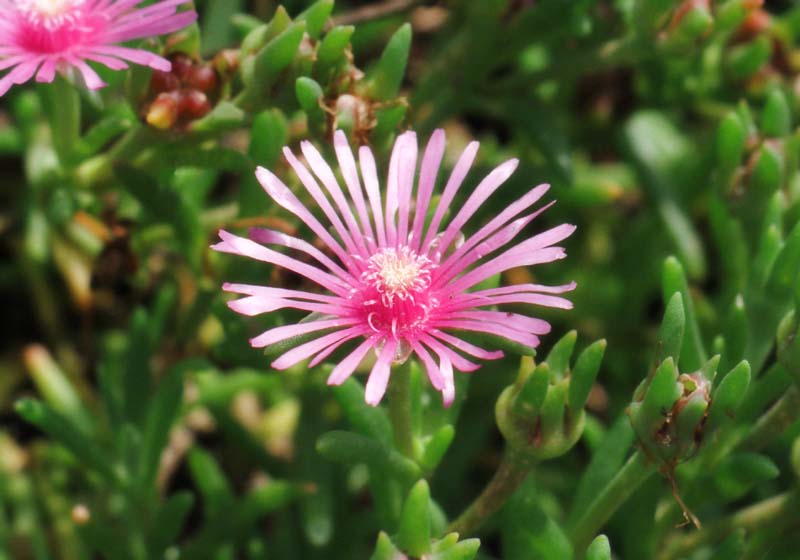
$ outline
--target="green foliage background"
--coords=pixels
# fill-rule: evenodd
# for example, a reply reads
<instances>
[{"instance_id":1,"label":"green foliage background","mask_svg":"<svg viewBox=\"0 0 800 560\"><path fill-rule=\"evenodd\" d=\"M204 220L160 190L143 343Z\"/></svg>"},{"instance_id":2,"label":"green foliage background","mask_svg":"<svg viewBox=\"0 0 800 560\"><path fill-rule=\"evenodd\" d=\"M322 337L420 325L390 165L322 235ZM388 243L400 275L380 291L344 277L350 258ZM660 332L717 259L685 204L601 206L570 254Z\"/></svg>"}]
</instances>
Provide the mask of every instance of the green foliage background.
<instances>
[{"instance_id":1,"label":"green foliage background","mask_svg":"<svg viewBox=\"0 0 800 560\"><path fill-rule=\"evenodd\" d=\"M388 3L198 0L199 25L147 47L215 68L217 83L208 93L211 112L201 118L155 114L149 71L102 74L111 86L93 95L65 80L16 88L0 101L0 280L3 315L0 360L0 559L302 558L431 558L796 559L800 462L800 349L795 311L800 305L800 138L797 134L800 8L795 2L746 0L498 0ZM409 458L395 448L387 414L364 405L361 379L333 389L323 384L331 365L278 373L246 341L261 329L302 319L289 312L245 319L226 309L222 281L288 285L299 281L263 265L209 251L218 229L264 225L295 231L299 225L269 201L252 175L257 164L292 182L279 150L308 137L328 153L333 126L372 146L384 164L396 132L413 127L423 139L440 126L448 132L447 167L473 137L482 142L469 187L504 159L520 157L521 167L480 212L483 222L535 184L548 182L558 203L535 223L538 230L564 222L577 224L565 262L506 274L501 281L577 282L572 312L540 311L553 325L534 362L512 354L458 380L457 404L446 411L415 369L411 374L418 456ZM445 530L515 452L531 472L501 510L457 540ZM547 456L526 435L550 425L558 452ZM498 431L494 407L501 393L508 395L500 420ZM706 378L709 392L688 403ZM695 515L704 528L682 525Z\"/></svg>"}]
</instances>

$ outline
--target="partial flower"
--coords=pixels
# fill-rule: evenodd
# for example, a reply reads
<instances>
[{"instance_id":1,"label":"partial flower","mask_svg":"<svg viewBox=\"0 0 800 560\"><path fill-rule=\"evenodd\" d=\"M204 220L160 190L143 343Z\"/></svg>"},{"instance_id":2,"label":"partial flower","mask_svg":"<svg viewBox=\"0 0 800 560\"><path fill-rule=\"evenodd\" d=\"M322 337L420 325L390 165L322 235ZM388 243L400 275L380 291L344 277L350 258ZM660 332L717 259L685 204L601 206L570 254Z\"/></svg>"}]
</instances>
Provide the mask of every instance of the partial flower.
<instances>
[{"instance_id":1,"label":"partial flower","mask_svg":"<svg viewBox=\"0 0 800 560\"><path fill-rule=\"evenodd\" d=\"M127 61L168 72L172 66L168 60L145 50L119 46L123 42L169 33L185 27L196 19L196 13L192 10L177 12L180 6L190 4L191 0L162 0L141 8L142 0L0 0L0 71L9 70L0 80L0 95L5 94L13 85L24 83L35 77L37 82L53 82L56 70L77 69L90 89L98 89L106 84L86 62L93 61L115 70L127 69Z\"/></svg>"},{"instance_id":2,"label":"partial flower","mask_svg":"<svg viewBox=\"0 0 800 560\"><path fill-rule=\"evenodd\" d=\"M464 239L461 231L489 197L514 171L519 163L515 158L497 167L476 186L463 204L455 205L456 196L477 154L478 142L470 143L458 160L434 209L433 194L445 148L445 134L437 129L425 149L417 176L418 152L416 133L407 131L398 138L392 151L384 195L381 190L374 156L368 147L360 147L358 165L342 131L335 132L334 146L347 195L333 171L310 141L301 144L305 165L286 147L284 156L328 223L319 220L275 174L259 167L255 176L274 201L307 225L329 250L322 251L308 241L268 229L252 228L247 239L222 230L215 250L245 256L291 270L318 285L320 292L241 284L224 284L223 290L247 296L228 303L234 311L249 316L290 308L316 313L314 320L273 328L250 340L253 347L262 348L299 335L319 335L279 356L271 365L280 370L310 358L312 368L344 344L356 340L356 346L334 368L327 382L333 386L345 382L371 350L377 355L366 385L365 402L377 406L385 392L393 363L401 363L413 353L424 366L432 386L442 393L446 407L455 399L453 369L468 373L481 367L471 359L490 360L501 358L504 353L481 348L457 336L459 331L490 333L534 348L551 326L539 318L491 309L501 304L529 304L568 309L572 304L558 294L574 289L575 283L558 286L524 284L470 291L482 282L510 268L542 264L566 257L564 249L555 245L574 232L574 225L563 224L512 245L514 238L549 205L530 211L548 190L548 184L535 187ZM289 248L306 256L313 265L266 246ZM454 215L448 224L444 222L448 210Z\"/></svg>"}]
</instances>

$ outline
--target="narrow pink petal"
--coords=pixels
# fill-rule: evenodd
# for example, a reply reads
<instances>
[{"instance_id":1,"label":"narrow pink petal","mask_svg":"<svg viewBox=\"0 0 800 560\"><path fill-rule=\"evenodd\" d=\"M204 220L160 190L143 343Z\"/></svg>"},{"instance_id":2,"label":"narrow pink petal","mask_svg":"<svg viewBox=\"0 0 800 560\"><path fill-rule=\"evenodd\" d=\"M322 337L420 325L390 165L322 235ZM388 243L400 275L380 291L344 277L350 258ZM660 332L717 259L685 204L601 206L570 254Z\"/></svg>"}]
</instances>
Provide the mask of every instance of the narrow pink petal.
<instances>
[{"instance_id":1,"label":"narrow pink petal","mask_svg":"<svg viewBox=\"0 0 800 560\"><path fill-rule=\"evenodd\" d=\"M377 406L380 402L387 388L391 370L391 366L398 343L395 339L389 338L386 341L371 371L366 385L365 394L365 402L372 406Z\"/></svg>"},{"instance_id":2,"label":"narrow pink petal","mask_svg":"<svg viewBox=\"0 0 800 560\"><path fill-rule=\"evenodd\" d=\"M424 334L420 336L420 340L422 341L436 352L441 358L446 355L455 368L463 372L469 372L474 371L480 368L480 366L464 358L454 350L447 347L431 336Z\"/></svg>"},{"instance_id":3,"label":"narrow pink petal","mask_svg":"<svg viewBox=\"0 0 800 560\"><path fill-rule=\"evenodd\" d=\"M355 269L353 260L337 241L330 234L326 229L279 178L266 168L258 167L256 171L256 178L270 197L279 205L295 215L303 222L325 243L348 268Z\"/></svg>"},{"instance_id":4,"label":"narrow pink petal","mask_svg":"<svg viewBox=\"0 0 800 560\"><path fill-rule=\"evenodd\" d=\"M448 225L439 243L439 250L444 254L450 244L469 219L480 207L512 174L516 169L519 163L516 158L505 162L494 169L481 181L455 216Z\"/></svg>"},{"instance_id":5,"label":"narrow pink petal","mask_svg":"<svg viewBox=\"0 0 800 560\"><path fill-rule=\"evenodd\" d=\"M542 285L527 283L523 284L519 284L483 290L479 292L473 292L472 295L485 295L489 296L496 295L504 295L512 293L534 292L535 293L563 293L574 290L577 285L574 281L566 284L555 286Z\"/></svg>"},{"instance_id":6,"label":"narrow pink petal","mask_svg":"<svg viewBox=\"0 0 800 560\"><path fill-rule=\"evenodd\" d=\"M426 369L428 377L433 387L438 391L442 391L445 384L444 379L437 365L428 352L417 340L412 340L409 342L411 345L413 350L423 363Z\"/></svg>"},{"instance_id":7,"label":"narrow pink petal","mask_svg":"<svg viewBox=\"0 0 800 560\"><path fill-rule=\"evenodd\" d=\"M306 189L311 195L335 229L347 250L351 254L358 254L358 250L344 225L327 198L311 174L306 168L286 146L283 150L284 156Z\"/></svg>"},{"instance_id":8,"label":"narrow pink petal","mask_svg":"<svg viewBox=\"0 0 800 560\"><path fill-rule=\"evenodd\" d=\"M370 203L376 230L378 246L385 247L387 243L386 235L379 183L375 161L372 151L367 146L362 146L359 150L359 163L364 181L365 186Z\"/></svg>"},{"instance_id":9,"label":"narrow pink petal","mask_svg":"<svg viewBox=\"0 0 800 560\"><path fill-rule=\"evenodd\" d=\"M433 241L438 234L438 229L446 212L450 207L457 192L464 180L475 158L479 145L478 141L474 141L469 144L460 157L455 166L449 178L428 229L421 247L424 249L430 247L428 254L430 256L435 248Z\"/></svg>"},{"instance_id":10,"label":"narrow pink petal","mask_svg":"<svg viewBox=\"0 0 800 560\"><path fill-rule=\"evenodd\" d=\"M367 256L366 245L364 239L364 234L360 229L355 219L355 217L333 172L330 167L315 147L308 140L301 142L301 149L312 170L322 182L326 189L333 199L343 218L356 245L361 251L362 256Z\"/></svg>"},{"instance_id":11,"label":"narrow pink petal","mask_svg":"<svg viewBox=\"0 0 800 560\"><path fill-rule=\"evenodd\" d=\"M408 140L407 134L405 133L396 138L390 158L387 177L384 215L387 245L394 248L397 244L397 229L395 220L397 211L399 204L399 192L398 188L399 182L399 164L400 154L405 150L405 146Z\"/></svg>"},{"instance_id":12,"label":"narrow pink petal","mask_svg":"<svg viewBox=\"0 0 800 560\"><path fill-rule=\"evenodd\" d=\"M473 235L466 239L463 245L455 250L452 254L448 256L442 264L440 269L445 269L449 267L465 254L470 251L507 224L508 221L513 219L522 212L537 202L549 190L550 186L546 184L542 184L532 189L522 197L507 207L499 214L482 227ZM550 207L554 202L551 203L534 212L532 215L533 219Z\"/></svg>"},{"instance_id":13,"label":"narrow pink petal","mask_svg":"<svg viewBox=\"0 0 800 560\"><path fill-rule=\"evenodd\" d=\"M501 296L483 296L471 297L479 292L468 293L462 298L455 298L439 309L440 312L447 313L460 309L517 303L530 304L563 309L572 309L573 305L569 300L560 297L549 295L533 293L517 293Z\"/></svg>"},{"instance_id":14,"label":"narrow pink petal","mask_svg":"<svg viewBox=\"0 0 800 560\"><path fill-rule=\"evenodd\" d=\"M321 251L306 241L284 233L265 228L254 228L248 230L249 237L254 241L264 244L275 244L300 251L310 256L345 281L352 284L356 281L353 276L347 271L342 268Z\"/></svg>"},{"instance_id":15,"label":"narrow pink petal","mask_svg":"<svg viewBox=\"0 0 800 560\"><path fill-rule=\"evenodd\" d=\"M267 298L256 296L249 296L236 300L228 301L227 306L235 312L248 316L253 316L278 310L289 308L311 312L338 315L342 313L344 309L337 305L333 305L277 298Z\"/></svg>"},{"instance_id":16,"label":"narrow pink petal","mask_svg":"<svg viewBox=\"0 0 800 560\"><path fill-rule=\"evenodd\" d=\"M120 59L104 55L90 53L82 54L83 58L97 62L113 70L123 70L128 68L128 64L121 60Z\"/></svg>"},{"instance_id":17,"label":"narrow pink petal","mask_svg":"<svg viewBox=\"0 0 800 560\"><path fill-rule=\"evenodd\" d=\"M51 83L55 78L57 59L53 57L49 57L45 59L36 76L36 81L42 83Z\"/></svg>"},{"instance_id":18,"label":"narrow pink petal","mask_svg":"<svg viewBox=\"0 0 800 560\"><path fill-rule=\"evenodd\" d=\"M4 94L14 85L23 83L29 80L36 73L42 57L37 57L22 62L5 75L0 81L0 97Z\"/></svg>"},{"instance_id":19,"label":"narrow pink petal","mask_svg":"<svg viewBox=\"0 0 800 560\"><path fill-rule=\"evenodd\" d=\"M457 260L446 259L446 263L435 270L432 285L436 287L443 285L456 276L467 269L476 262L481 260L512 241L522 229L526 227L536 215L529 215L511 222L493 234Z\"/></svg>"},{"instance_id":20,"label":"narrow pink petal","mask_svg":"<svg viewBox=\"0 0 800 560\"><path fill-rule=\"evenodd\" d=\"M463 291L499 273L512 268L546 263L565 258L567 253L560 247L547 247L536 250L532 250L527 253L519 251L515 248L510 249L506 252L469 272L463 276L457 279L447 286L451 291Z\"/></svg>"},{"instance_id":21,"label":"narrow pink petal","mask_svg":"<svg viewBox=\"0 0 800 560\"><path fill-rule=\"evenodd\" d=\"M334 145L341 172L355 206L362 228L366 237L365 241L372 252L376 248L375 239L368 211L359 179L358 170L354 157L347 140L345 133L341 130L337 130L334 135Z\"/></svg>"},{"instance_id":22,"label":"narrow pink petal","mask_svg":"<svg viewBox=\"0 0 800 560\"><path fill-rule=\"evenodd\" d=\"M99 89L107 85L98 74L87 64L81 59L72 56L65 58L69 63L78 69L88 89L93 90Z\"/></svg>"},{"instance_id":23,"label":"narrow pink petal","mask_svg":"<svg viewBox=\"0 0 800 560\"><path fill-rule=\"evenodd\" d=\"M308 364L308 368L312 368L321 363L336 350L345 344L350 342L356 336L352 336L336 341L314 356ZM363 327L360 336L365 336L370 333L363 332Z\"/></svg>"},{"instance_id":24,"label":"narrow pink petal","mask_svg":"<svg viewBox=\"0 0 800 560\"><path fill-rule=\"evenodd\" d=\"M333 343L359 336L362 332L361 327L352 327L347 329L334 332L303 344L286 352L276 359L271 365L274 369L283 370L311 357L314 354L326 348Z\"/></svg>"},{"instance_id":25,"label":"narrow pink petal","mask_svg":"<svg viewBox=\"0 0 800 560\"><path fill-rule=\"evenodd\" d=\"M352 325L357 323L357 320L350 318L337 318L335 319L326 319L303 323L299 323L272 328L253 338L250 341L251 346L255 348L262 348L288 339L297 336L328 329Z\"/></svg>"},{"instance_id":26,"label":"narrow pink petal","mask_svg":"<svg viewBox=\"0 0 800 560\"><path fill-rule=\"evenodd\" d=\"M113 45L93 45L85 50L88 52L116 57L138 64L150 67L154 69L169 72L171 69L171 63L162 57L148 51L140 49L135 49Z\"/></svg>"},{"instance_id":27,"label":"narrow pink petal","mask_svg":"<svg viewBox=\"0 0 800 560\"><path fill-rule=\"evenodd\" d=\"M411 200L415 177L418 152L417 137L415 133L410 131L404 134L408 136L406 145L399 155L398 166L398 222L397 239L400 244L408 244L408 231L410 218L411 204Z\"/></svg>"},{"instance_id":28,"label":"narrow pink petal","mask_svg":"<svg viewBox=\"0 0 800 560\"><path fill-rule=\"evenodd\" d=\"M476 358L486 360L493 360L502 358L505 354L501 351L488 351L438 329L431 329L431 335L451 345L461 351Z\"/></svg>"},{"instance_id":29,"label":"narrow pink petal","mask_svg":"<svg viewBox=\"0 0 800 560\"><path fill-rule=\"evenodd\" d=\"M440 370L445 383L442 391L443 405L445 408L449 408L453 403L455 396L454 373L452 364L446 355L442 355L440 358Z\"/></svg>"},{"instance_id":30,"label":"narrow pink petal","mask_svg":"<svg viewBox=\"0 0 800 560\"><path fill-rule=\"evenodd\" d=\"M474 311L456 311L448 312L447 317L457 319L470 319L503 325L523 331L538 335L544 335L549 333L551 329L550 324L544 320L514 313L501 311L494 311L476 310Z\"/></svg>"},{"instance_id":31,"label":"narrow pink petal","mask_svg":"<svg viewBox=\"0 0 800 560\"><path fill-rule=\"evenodd\" d=\"M250 240L229 233L221 229L219 233L222 242L211 247L216 250L245 256L285 268L303 276L339 295L344 296L349 292L349 288L336 277L317 268L262 246Z\"/></svg>"},{"instance_id":32,"label":"narrow pink petal","mask_svg":"<svg viewBox=\"0 0 800 560\"><path fill-rule=\"evenodd\" d=\"M539 338L532 334L518 331L512 328L506 326L494 324L489 324L476 321L460 319L436 319L431 321L430 326L435 327L458 329L476 332L486 333L492 335L497 335L530 347L536 347L539 343Z\"/></svg>"},{"instance_id":33,"label":"narrow pink petal","mask_svg":"<svg viewBox=\"0 0 800 560\"><path fill-rule=\"evenodd\" d=\"M370 349L375 346L375 342L371 337L363 342L345 358L340 362L335 367L328 378L327 385L340 385L348 379L359 365Z\"/></svg>"},{"instance_id":34,"label":"narrow pink petal","mask_svg":"<svg viewBox=\"0 0 800 560\"><path fill-rule=\"evenodd\" d=\"M246 295L265 297L273 297L302 299L345 306L349 303L349 300L336 296L304 291L279 288L273 287L244 284L224 283L222 289L228 292Z\"/></svg>"},{"instance_id":35,"label":"narrow pink petal","mask_svg":"<svg viewBox=\"0 0 800 560\"><path fill-rule=\"evenodd\" d=\"M425 149L421 166L417 192L416 205L410 245L413 250L420 252L423 230L436 180L443 156L445 145L445 132L441 129L437 129L433 133Z\"/></svg>"}]
</instances>

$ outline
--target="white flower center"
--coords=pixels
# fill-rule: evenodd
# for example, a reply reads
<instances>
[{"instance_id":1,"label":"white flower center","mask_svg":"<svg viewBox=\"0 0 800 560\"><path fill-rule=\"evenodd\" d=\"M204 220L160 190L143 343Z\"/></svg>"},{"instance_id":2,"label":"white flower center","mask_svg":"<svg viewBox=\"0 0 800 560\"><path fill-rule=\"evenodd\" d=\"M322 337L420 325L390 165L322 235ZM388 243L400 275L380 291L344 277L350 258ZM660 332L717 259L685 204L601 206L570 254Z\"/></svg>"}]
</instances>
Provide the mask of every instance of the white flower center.
<instances>
[{"instance_id":1,"label":"white flower center","mask_svg":"<svg viewBox=\"0 0 800 560\"><path fill-rule=\"evenodd\" d=\"M15 0L19 10L26 15L34 23L43 25L50 29L56 28L73 19L76 14L76 9L84 4L86 0Z\"/></svg>"},{"instance_id":2,"label":"white flower center","mask_svg":"<svg viewBox=\"0 0 800 560\"><path fill-rule=\"evenodd\" d=\"M415 295L429 287L431 280L431 268L433 264L426 256L419 255L408 247L404 246L397 249L391 248L386 248L370 257L367 268L363 274L362 279L377 290L384 304L391 306L395 299L402 301L413 300Z\"/></svg>"}]
</instances>

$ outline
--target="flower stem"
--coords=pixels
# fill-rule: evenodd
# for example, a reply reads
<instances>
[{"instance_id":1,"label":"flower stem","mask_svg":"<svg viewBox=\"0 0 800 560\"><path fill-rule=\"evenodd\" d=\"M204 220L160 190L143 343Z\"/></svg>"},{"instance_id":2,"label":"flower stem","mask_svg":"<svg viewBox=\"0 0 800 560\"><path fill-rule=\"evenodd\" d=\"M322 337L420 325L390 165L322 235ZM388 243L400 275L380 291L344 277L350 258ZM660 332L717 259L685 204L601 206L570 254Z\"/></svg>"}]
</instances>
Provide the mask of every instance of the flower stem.
<instances>
[{"instance_id":1,"label":"flower stem","mask_svg":"<svg viewBox=\"0 0 800 560\"><path fill-rule=\"evenodd\" d=\"M447 532L455 532L463 536L472 534L494 513L499 510L524 481L534 464L532 460L521 456L508 449L502 462L491 480L483 491L453 523L448 527Z\"/></svg>"},{"instance_id":2,"label":"flower stem","mask_svg":"<svg viewBox=\"0 0 800 560\"><path fill-rule=\"evenodd\" d=\"M612 480L599 494L574 525L569 528L568 534L577 552L582 552L589 544L599 530L613 514L656 469L647 459L643 453L637 450Z\"/></svg>"},{"instance_id":3,"label":"flower stem","mask_svg":"<svg viewBox=\"0 0 800 560\"><path fill-rule=\"evenodd\" d=\"M411 382L410 359L402 365L397 367L392 371L388 388L389 415L393 428L395 444L402 453L413 460L416 460L412 420Z\"/></svg>"},{"instance_id":4,"label":"flower stem","mask_svg":"<svg viewBox=\"0 0 800 560\"><path fill-rule=\"evenodd\" d=\"M800 504L799 496L797 489L772 497L745 508L700 530L687 533L677 536L669 542L658 559L667 560L684 557L687 553L700 547L718 541L734 530L741 529L752 531L762 527L773 526L782 522L791 522L796 519Z\"/></svg>"}]
</instances>

